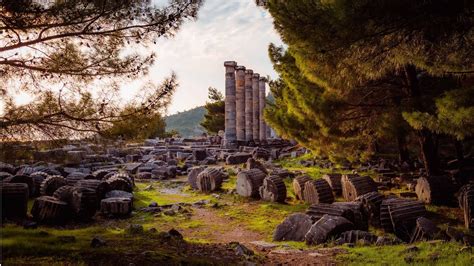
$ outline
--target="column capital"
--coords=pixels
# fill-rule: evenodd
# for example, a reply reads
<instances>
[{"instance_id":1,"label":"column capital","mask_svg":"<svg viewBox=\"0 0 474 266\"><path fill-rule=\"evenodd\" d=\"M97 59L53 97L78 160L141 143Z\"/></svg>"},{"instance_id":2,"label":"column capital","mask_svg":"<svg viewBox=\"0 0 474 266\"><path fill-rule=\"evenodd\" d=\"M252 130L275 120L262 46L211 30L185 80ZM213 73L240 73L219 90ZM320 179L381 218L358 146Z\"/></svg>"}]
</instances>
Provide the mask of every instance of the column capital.
<instances>
[{"instance_id":1,"label":"column capital","mask_svg":"<svg viewBox=\"0 0 474 266\"><path fill-rule=\"evenodd\" d=\"M263 76L262 75L259 79L260 82L268 82L267 78Z\"/></svg>"},{"instance_id":2,"label":"column capital","mask_svg":"<svg viewBox=\"0 0 474 266\"><path fill-rule=\"evenodd\" d=\"M233 61L225 61L224 64L225 67L235 67L237 66L237 62Z\"/></svg>"},{"instance_id":3,"label":"column capital","mask_svg":"<svg viewBox=\"0 0 474 266\"><path fill-rule=\"evenodd\" d=\"M253 74L253 70L252 69L248 69L244 72L247 74Z\"/></svg>"},{"instance_id":4,"label":"column capital","mask_svg":"<svg viewBox=\"0 0 474 266\"><path fill-rule=\"evenodd\" d=\"M253 74L253 78L259 79L260 75L261 74L255 73Z\"/></svg>"},{"instance_id":5,"label":"column capital","mask_svg":"<svg viewBox=\"0 0 474 266\"><path fill-rule=\"evenodd\" d=\"M237 70L241 70L245 71L246 69L246 67L244 66L236 66L235 69Z\"/></svg>"}]
</instances>

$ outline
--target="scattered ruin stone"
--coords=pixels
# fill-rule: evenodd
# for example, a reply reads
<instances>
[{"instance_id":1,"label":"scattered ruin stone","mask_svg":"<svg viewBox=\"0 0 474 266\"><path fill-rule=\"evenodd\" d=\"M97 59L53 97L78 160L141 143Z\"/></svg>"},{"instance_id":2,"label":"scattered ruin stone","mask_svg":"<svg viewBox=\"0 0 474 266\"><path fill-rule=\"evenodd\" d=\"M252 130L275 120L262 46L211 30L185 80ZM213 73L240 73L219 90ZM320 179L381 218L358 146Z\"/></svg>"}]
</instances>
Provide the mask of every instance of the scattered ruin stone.
<instances>
[{"instance_id":1,"label":"scattered ruin stone","mask_svg":"<svg viewBox=\"0 0 474 266\"><path fill-rule=\"evenodd\" d=\"M72 193L75 187L68 185L58 188L53 194L53 198L54 197L59 200L65 202L69 204L71 204L72 200Z\"/></svg>"},{"instance_id":2,"label":"scattered ruin stone","mask_svg":"<svg viewBox=\"0 0 474 266\"><path fill-rule=\"evenodd\" d=\"M262 200L273 202L277 202L281 203L285 202L287 190L284 181L278 176L269 176L264 179L263 184L259 189L259 193Z\"/></svg>"},{"instance_id":3,"label":"scattered ruin stone","mask_svg":"<svg viewBox=\"0 0 474 266\"><path fill-rule=\"evenodd\" d=\"M245 163L248 159L252 157L252 156L250 153L240 152L229 155L226 159L226 164L231 165L241 164Z\"/></svg>"},{"instance_id":4,"label":"scattered ruin stone","mask_svg":"<svg viewBox=\"0 0 474 266\"><path fill-rule=\"evenodd\" d=\"M115 189L110 188L109 184L106 182L102 180L94 180L90 179L92 180L81 180L77 182L75 186L78 187L94 189L96 191L97 195L97 199L102 199L104 198L106 193Z\"/></svg>"},{"instance_id":5,"label":"scattered ruin stone","mask_svg":"<svg viewBox=\"0 0 474 266\"><path fill-rule=\"evenodd\" d=\"M432 176L428 177L420 177L417 182L415 189L418 199L428 204L443 205L448 205L452 203L454 199L454 195L455 189L452 180L447 176Z\"/></svg>"},{"instance_id":6,"label":"scattered ruin stone","mask_svg":"<svg viewBox=\"0 0 474 266\"><path fill-rule=\"evenodd\" d=\"M33 206L31 210L31 213L35 221L46 224L64 224L69 217L70 212L69 211L67 203L59 200L51 196L42 196L35 199Z\"/></svg>"},{"instance_id":7,"label":"scattered ruin stone","mask_svg":"<svg viewBox=\"0 0 474 266\"><path fill-rule=\"evenodd\" d=\"M26 218L27 212L27 207L29 192L27 184L21 183L5 183L1 182L0 185L0 193L2 202L1 205L2 208L1 211L2 220L6 219L5 218L13 220Z\"/></svg>"},{"instance_id":8,"label":"scattered ruin stone","mask_svg":"<svg viewBox=\"0 0 474 266\"><path fill-rule=\"evenodd\" d=\"M340 245L342 244L349 243L355 244L359 243L372 244L376 242L378 237L375 235L366 231L356 230L352 230L344 232L343 232L338 240L336 240L336 243Z\"/></svg>"},{"instance_id":9,"label":"scattered ruin stone","mask_svg":"<svg viewBox=\"0 0 474 266\"><path fill-rule=\"evenodd\" d=\"M295 174L286 169L282 168L274 168L270 171L270 175L276 175L283 179L288 178L294 178Z\"/></svg>"},{"instance_id":10,"label":"scattered ruin stone","mask_svg":"<svg viewBox=\"0 0 474 266\"><path fill-rule=\"evenodd\" d=\"M34 183L33 178L28 175L21 175L17 174L15 175L10 177L8 181L10 183L20 183L27 184L29 193L29 197L30 195L32 197L35 193L35 188L36 188ZM4 182L6 182L5 180Z\"/></svg>"},{"instance_id":11,"label":"scattered ruin stone","mask_svg":"<svg viewBox=\"0 0 474 266\"><path fill-rule=\"evenodd\" d=\"M368 226L366 217L362 211L362 207L360 203L350 202L337 202L332 204L322 203L312 205L307 209L306 213L311 217L313 221L317 221L325 215L338 216L344 217L353 223L356 229L363 230L367 230Z\"/></svg>"},{"instance_id":12,"label":"scattered ruin stone","mask_svg":"<svg viewBox=\"0 0 474 266\"><path fill-rule=\"evenodd\" d=\"M92 175L96 177L96 179L100 180L104 179L104 177L108 174L109 174L110 171L103 169L99 169L101 170L98 170L92 173Z\"/></svg>"},{"instance_id":13,"label":"scattered ruin stone","mask_svg":"<svg viewBox=\"0 0 474 266\"><path fill-rule=\"evenodd\" d=\"M203 171L197 176L196 181L197 189L202 192L207 193L220 189L224 176L223 172L219 169L214 167L209 167L211 168L207 168Z\"/></svg>"},{"instance_id":14,"label":"scattered ruin stone","mask_svg":"<svg viewBox=\"0 0 474 266\"><path fill-rule=\"evenodd\" d=\"M124 191L118 190L113 190L111 191L110 191L105 194L105 198L127 198L133 201L134 196L133 195L132 193Z\"/></svg>"},{"instance_id":15,"label":"scattered ruin stone","mask_svg":"<svg viewBox=\"0 0 474 266\"><path fill-rule=\"evenodd\" d=\"M111 216L118 217L126 216L130 214L132 210L132 200L128 198L121 198L115 197L117 198L109 198L101 200L100 207L100 212L105 215Z\"/></svg>"},{"instance_id":16,"label":"scattered ruin stone","mask_svg":"<svg viewBox=\"0 0 474 266\"><path fill-rule=\"evenodd\" d=\"M207 153L205 149L195 149L192 151L193 157L193 159L197 161L201 161L207 158Z\"/></svg>"},{"instance_id":17,"label":"scattered ruin stone","mask_svg":"<svg viewBox=\"0 0 474 266\"><path fill-rule=\"evenodd\" d=\"M133 235L140 234L144 233L144 229L142 225L138 224L131 224L127 226L125 230L125 233Z\"/></svg>"},{"instance_id":18,"label":"scattered ruin stone","mask_svg":"<svg viewBox=\"0 0 474 266\"><path fill-rule=\"evenodd\" d=\"M326 174L321 178L327 181L332 190L335 195L341 195L342 193L342 186L341 181L342 175L340 174Z\"/></svg>"},{"instance_id":19,"label":"scattered ruin stone","mask_svg":"<svg viewBox=\"0 0 474 266\"><path fill-rule=\"evenodd\" d=\"M292 183L294 192L298 200L304 200L304 193L305 183L312 180L313 179L309 176L306 175L295 177Z\"/></svg>"},{"instance_id":20,"label":"scattered ruin stone","mask_svg":"<svg viewBox=\"0 0 474 266\"><path fill-rule=\"evenodd\" d=\"M385 232L393 232L398 237L406 242L410 241L411 235L415 227L416 223L416 219L425 215L426 214L426 210L422 202L407 199L397 198L390 198L382 201L381 205L380 214L380 219L381 225Z\"/></svg>"},{"instance_id":21,"label":"scattered ruin stone","mask_svg":"<svg viewBox=\"0 0 474 266\"><path fill-rule=\"evenodd\" d=\"M53 194L59 187L67 185L67 183L66 179L61 176L57 175L52 175L54 176L49 176L45 179L43 181L41 184L40 191L42 196L52 196Z\"/></svg>"},{"instance_id":22,"label":"scattered ruin stone","mask_svg":"<svg viewBox=\"0 0 474 266\"><path fill-rule=\"evenodd\" d=\"M372 225L377 227L380 226L380 206L385 196L381 194L378 192L370 192L356 198L356 202L357 201L362 203L362 209L365 214L368 218L369 223Z\"/></svg>"},{"instance_id":23,"label":"scattered ruin stone","mask_svg":"<svg viewBox=\"0 0 474 266\"><path fill-rule=\"evenodd\" d=\"M334 202L334 196L332 190L327 181L322 179L317 179L319 180L312 180L305 183L304 190L304 201L310 204L326 203L330 203Z\"/></svg>"},{"instance_id":24,"label":"scattered ruin stone","mask_svg":"<svg viewBox=\"0 0 474 266\"><path fill-rule=\"evenodd\" d=\"M197 176L207 167L201 166L197 166L189 169L188 178L188 182L189 184L192 188L197 190L198 189L196 181L197 180Z\"/></svg>"},{"instance_id":25,"label":"scattered ruin stone","mask_svg":"<svg viewBox=\"0 0 474 266\"><path fill-rule=\"evenodd\" d=\"M34 167L26 166L22 167L16 172L16 175L28 175L28 176L35 172L36 171Z\"/></svg>"},{"instance_id":26,"label":"scattered ruin stone","mask_svg":"<svg viewBox=\"0 0 474 266\"><path fill-rule=\"evenodd\" d=\"M376 241L375 245L378 246L396 245L401 243L403 242L399 239L395 237L381 236L379 236Z\"/></svg>"},{"instance_id":27,"label":"scattered ruin stone","mask_svg":"<svg viewBox=\"0 0 474 266\"><path fill-rule=\"evenodd\" d=\"M90 246L93 248L97 248L101 247L106 246L106 241L100 237L97 236L95 237L91 240L91 242Z\"/></svg>"},{"instance_id":28,"label":"scattered ruin stone","mask_svg":"<svg viewBox=\"0 0 474 266\"><path fill-rule=\"evenodd\" d=\"M262 163L253 158L249 158L246 163L246 168L247 170L254 169L258 169L265 173L266 174L268 173L266 168L264 167Z\"/></svg>"},{"instance_id":29,"label":"scattered ruin stone","mask_svg":"<svg viewBox=\"0 0 474 266\"><path fill-rule=\"evenodd\" d=\"M239 256L248 257L253 256L254 254L254 252L250 249L243 245L237 242L232 242L228 244L235 250L235 254Z\"/></svg>"},{"instance_id":30,"label":"scattered ruin stone","mask_svg":"<svg viewBox=\"0 0 474 266\"><path fill-rule=\"evenodd\" d=\"M263 160L269 160L271 154L269 150L263 148L257 147L252 152L252 157L256 160L260 159Z\"/></svg>"},{"instance_id":31,"label":"scattered ruin stone","mask_svg":"<svg viewBox=\"0 0 474 266\"><path fill-rule=\"evenodd\" d=\"M106 184L107 183L110 190L120 190L128 192L132 192L133 190L133 188L131 184L126 180L122 178L118 177L114 177L112 176L106 180Z\"/></svg>"},{"instance_id":32,"label":"scattered ruin stone","mask_svg":"<svg viewBox=\"0 0 474 266\"><path fill-rule=\"evenodd\" d=\"M341 179L342 191L343 196L346 201L354 201L357 197L370 192L377 191L377 187L375 183L371 178L367 176L347 175L343 175Z\"/></svg>"},{"instance_id":33,"label":"scattered ruin stone","mask_svg":"<svg viewBox=\"0 0 474 266\"><path fill-rule=\"evenodd\" d=\"M73 189L72 196L71 207L76 217L82 220L87 220L91 218L95 213L97 209L98 203L97 195L95 190L88 188L83 188L77 187Z\"/></svg>"},{"instance_id":34,"label":"scattered ruin stone","mask_svg":"<svg viewBox=\"0 0 474 266\"><path fill-rule=\"evenodd\" d=\"M416 224L414 232L412 236L411 237L410 243L415 243L413 242L432 240L436 238L440 234L440 230L436 225L435 223L428 219L424 217L420 217L416 219Z\"/></svg>"},{"instance_id":35,"label":"scattered ruin stone","mask_svg":"<svg viewBox=\"0 0 474 266\"><path fill-rule=\"evenodd\" d=\"M267 175L258 169L252 169L250 170L245 170L238 173L237 178L236 190L239 195L245 197L260 198L259 189L263 184L263 181Z\"/></svg>"},{"instance_id":36,"label":"scattered ruin stone","mask_svg":"<svg viewBox=\"0 0 474 266\"><path fill-rule=\"evenodd\" d=\"M350 210L351 212L351 216L349 216L348 220L349 220L354 224L355 228L356 229L366 231L368 230L368 221L367 217L364 212L363 209L362 203L358 202L336 202L332 204L341 208L346 208Z\"/></svg>"},{"instance_id":37,"label":"scattered ruin stone","mask_svg":"<svg viewBox=\"0 0 474 266\"><path fill-rule=\"evenodd\" d=\"M273 235L273 241L303 241L306 234L312 226L312 222L311 217L305 214L301 213L296 213L287 217L282 223L278 225Z\"/></svg>"},{"instance_id":38,"label":"scattered ruin stone","mask_svg":"<svg viewBox=\"0 0 474 266\"><path fill-rule=\"evenodd\" d=\"M35 186L34 191L33 197L37 197L40 196L41 192L40 193L41 188L41 184L48 176L48 174L44 172L35 172L30 175L31 179L32 178L34 186Z\"/></svg>"},{"instance_id":39,"label":"scattered ruin stone","mask_svg":"<svg viewBox=\"0 0 474 266\"><path fill-rule=\"evenodd\" d=\"M308 245L317 245L326 242L329 238L333 237L337 237L343 232L354 229L354 225L348 220L341 216L337 216L325 215L320 219L316 223L312 225L310 229L305 236L305 240Z\"/></svg>"},{"instance_id":40,"label":"scattered ruin stone","mask_svg":"<svg viewBox=\"0 0 474 266\"><path fill-rule=\"evenodd\" d=\"M463 186L458 193L458 202L460 207L463 211L464 222L465 228L470 229L474 229L474 184L468 184L464 186Z\"/></svg>"},{"instance_id":41,"label":"scattered ruin stone","mask_svg":"<svg viewBox=\"0 0 474 266\"><path fill-rule=\"evenodd\" d=\"M71 186L73 186L79 181L85 179L87 175L83 173L79 172L74 172L70 174L66 177L67 184Z\"/></svg>"}]
</instances>

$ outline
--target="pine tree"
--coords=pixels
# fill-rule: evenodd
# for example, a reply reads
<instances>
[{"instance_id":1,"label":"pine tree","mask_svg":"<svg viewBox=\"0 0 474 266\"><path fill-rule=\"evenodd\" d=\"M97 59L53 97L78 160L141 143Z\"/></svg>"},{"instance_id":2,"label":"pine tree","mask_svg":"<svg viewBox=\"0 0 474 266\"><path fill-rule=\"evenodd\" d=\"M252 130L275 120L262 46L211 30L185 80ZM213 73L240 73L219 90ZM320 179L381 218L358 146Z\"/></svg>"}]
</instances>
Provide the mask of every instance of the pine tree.
<instances>
[{"instance_id":1,"label":"pine tree","mask_svg":"<svg viewBox=\"0 0 474 266\"><path fill-rule=\"evenodd\" d=\"M324 91L322 95L334 97L337 101L328 105L333 112L328 113L330 117L339 117L338 107L350 113L348 118L355 123L346 123L336 120L338 128L349 129L344 133L353 132L354 124L364 122L355 128L366 130L356 130L356 135L362 136L366 134L380 138L379 124L390 123L390 119L401 122L401 113L424 112L435 113L435 100L448 90L465 88L456 86L459 74L471 74L474 69L472 60L474 39L472 14L473 2L440 0L436 1L371 1L367 0L351 1L347 0L331 1L286 1L270 0L265 4L274 18L275 27L288 47L288 52L294 59L299 72L310 82L322 87ZM427 128L413 130L419 140L422 157L428 174L436 174L439 168L437 156L436 135L433 131ZM298 98L311 98L309 94L320 95L320 91L306 93ZM283 75L282 80L291 88L291 80ZM394 130L393 124L385 128ZM317 128L315 130L325 130L325 127Z\"/></svg>"},{"instance_id":2,"label":"pine tree","mask_svg":"<svg viewBox=\"0 0 474 266\"><path fill-rule=\"evenodd\" d=\"M224 130L225 126L225 105L224 98L221 92L220 92L215 88L209 86L208 93L208 97L210 101L207 102L205 106L206 111L207 111L201 124L207 131L208 133L213 134L217 134L220 130Z\"/></svg>"}]
</instances>

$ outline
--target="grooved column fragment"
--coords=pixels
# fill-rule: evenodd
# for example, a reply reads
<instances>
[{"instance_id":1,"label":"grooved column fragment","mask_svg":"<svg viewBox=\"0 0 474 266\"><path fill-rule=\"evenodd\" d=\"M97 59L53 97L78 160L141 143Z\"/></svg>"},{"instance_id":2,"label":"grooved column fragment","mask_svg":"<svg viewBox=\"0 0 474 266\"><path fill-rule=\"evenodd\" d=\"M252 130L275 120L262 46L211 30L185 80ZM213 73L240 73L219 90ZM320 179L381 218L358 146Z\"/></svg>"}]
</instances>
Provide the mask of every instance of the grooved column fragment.
<instances>
[{"instance_id":1,"label":"grooved column fragment","mask_svg":"<svg viewBox=\"0 0 474 266\"><path fill-rule=\"evenodd\" d=\"M237 141L245 141L245 66L237 66L236 69L236 135Z\"/></svg>"},{"instance_id":2,"label":"grooved column fragment","mask_svg":"<svg viewBox=\"0 0 474 266\"><path fill-rule=\"evenodd\" d=\"M266 141L267 137L267 128L266 124L264 120L264 111L266 100L266 79L262 77L259 80L259 131L259 137L260 141Z\"/></svg>"},{"instance_id":3,"label":"grooved column fragment","mask_svg":"<svg viewBox=\"0 0 474 266\"><path fill-rule=\"evenodd\" d=\"M256 73L253 74L252 83L252 102L253 108L252 106L253 116L253 124L252 122L253 128L253 138L256 142L260 139L259 134L260 114L259 116L260 111L259 100L260 96L259 95L259 81L260 75Z\"/></svg>"},{"instance_id":4,"label":"grooved column fragment","mask_svg":"<svg viewBox=\"0 0 474 266\"><path fill-rule=\"evenodd\" d=\"M247 69L245 73L245 140L248 141L252 141L253 139L253 105L252 100L253 102L253 95L252 97L253 91L252 83L253 77L253 71L249 69Z\"/></svg>"},{"instance_id":5,"label":"grooved column fragment","mask_svg":"<svg viewBox=\"0 0 474 266\"><path fill-rule=\"evenodd\" d=\"M235 68L237 65L237 63L233 61L226 61L224 64L226 70L225 83L225 126L224 145L235 143L236 139L236 85Z\"/></svg>"}]
</instances>

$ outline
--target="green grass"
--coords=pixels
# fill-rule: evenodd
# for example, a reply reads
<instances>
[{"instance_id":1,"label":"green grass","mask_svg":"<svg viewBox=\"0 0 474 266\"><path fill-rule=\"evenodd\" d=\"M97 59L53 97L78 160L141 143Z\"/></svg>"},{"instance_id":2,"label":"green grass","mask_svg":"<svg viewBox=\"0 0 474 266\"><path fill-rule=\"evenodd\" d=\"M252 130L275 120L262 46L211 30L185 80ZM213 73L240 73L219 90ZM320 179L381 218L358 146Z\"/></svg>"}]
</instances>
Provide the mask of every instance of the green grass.
<instances>
[{"instance_id":1,"label":"green grass","mask_svg":"<svg viewBox=\"0 0 474 266\"><path fill-rule=\"evenodd\" d=\"M342 264L355 265L409 265L407 264L417 265L473 265L474 261L474 255L468 251L461 252L462 246L456 243L446 242L448 243L434 243L422 242L415 245L420 249L418 251L410 252L405 251L408 245L383 246L379 247L370 246L364 247L346 248L350 253L340 255L337 257L341 262Z\"/></svg>"}]
</instances>

